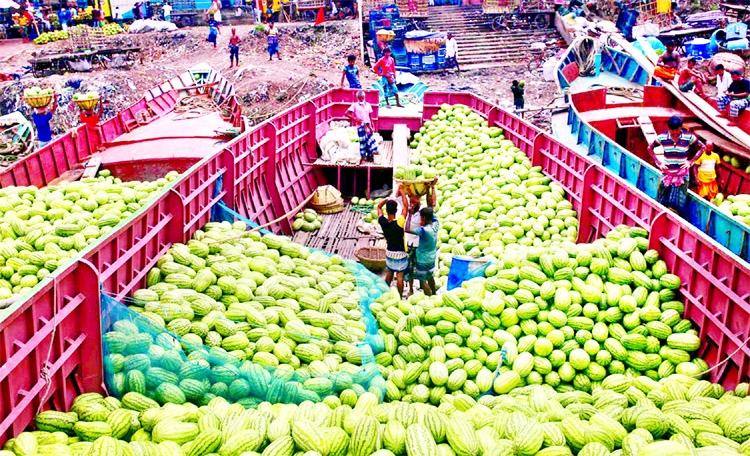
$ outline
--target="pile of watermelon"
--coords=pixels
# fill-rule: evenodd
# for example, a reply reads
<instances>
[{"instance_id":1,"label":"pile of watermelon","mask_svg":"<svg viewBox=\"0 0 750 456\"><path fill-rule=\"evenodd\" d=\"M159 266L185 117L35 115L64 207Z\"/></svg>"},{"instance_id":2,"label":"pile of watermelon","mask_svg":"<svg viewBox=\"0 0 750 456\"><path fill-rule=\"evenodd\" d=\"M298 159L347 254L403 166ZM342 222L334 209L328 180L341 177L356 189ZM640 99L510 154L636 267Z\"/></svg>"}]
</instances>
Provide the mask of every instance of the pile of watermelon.
<instances>
[{"instance_id":1,"label":"pile of watermelon","mask_svg":"<svg viewBox=\"0 0 750 456\"><path fill-rule=\"evenodd\" d=\"M0 189L0 300L7 299L27 292L48 275L69 259L74 257L112 228L137 211L162 189L179 176L177 172L171 172L153 182L123 181L112 176L109 170L102 170L97 177L41 188L33 187L7 187Z\"/></svg>"},{"instance_id":2,"label":"pile of watermelon","mask_svg":"<svg viewBox=\"0 0 750 456\"><path fill-rule=\"evenodd\" d=\"M332 394L356 397L369 390L382 397L385 383L378 373L372 348L366 343L367 327L361 311L357 280L367 289L377 293L378 287L372 274L353 273L340 257L314 252L283 237L246 231L245 222L208 224L186 244L175 244L147 275L147 287L134 292L129 312L119 311L115 321L104 335L105 362L109 392L118 397L130 392L145 394L163 404L191 402L203 405L218 396L251 407L265 400L288 403L317 402Z\"/></svg>"}]
</instances>

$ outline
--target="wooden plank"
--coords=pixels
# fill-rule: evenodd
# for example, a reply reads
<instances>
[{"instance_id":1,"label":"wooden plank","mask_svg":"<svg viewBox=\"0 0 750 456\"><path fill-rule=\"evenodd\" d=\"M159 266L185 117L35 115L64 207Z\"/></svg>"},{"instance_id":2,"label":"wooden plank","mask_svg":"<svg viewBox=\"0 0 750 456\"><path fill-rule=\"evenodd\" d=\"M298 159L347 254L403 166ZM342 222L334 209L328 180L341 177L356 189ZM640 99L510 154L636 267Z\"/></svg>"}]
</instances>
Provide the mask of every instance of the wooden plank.
<instances>
[{"instance_id":1,"label":"wooden plank","mask_svg":"<svg viewBox=\"0 0 750 456\"><path fill-rule=\"evenodd\" d=\"M739 145L735 144L728 140L719 136L712 132L702 129L695 129L697 130L692 130L695 135L706 141L710 141L716 146L727 152L730 152L737 155L746 156L750 156L750 150L744 148Z\"/></svg>"},{"instance_id":2,"label":"wooden plank","mask_svg":"<svg viewBox=\"0 0 750 456\"><path fill-rule=\"evenodd\" d=\"M639 116L638 119L638 123L648 144L652 144L658 136L651 120L648 116Z\"/></svg>"},{"instance_id":3,"label":"wooden plank","mask_svg":"<svg viewBox=\"0 0 750 456\"><path fill-rule=\"evenodd\" d=\"M644 116L652 118L668 118L675 115L678 115L684 118L689 117L693 114L689 111L670 108L634 106L621 107L602 109L591 111L581 112L580 117L585 122L593 122L621 118L630 118Z\"/></svg>"}]
</instances>

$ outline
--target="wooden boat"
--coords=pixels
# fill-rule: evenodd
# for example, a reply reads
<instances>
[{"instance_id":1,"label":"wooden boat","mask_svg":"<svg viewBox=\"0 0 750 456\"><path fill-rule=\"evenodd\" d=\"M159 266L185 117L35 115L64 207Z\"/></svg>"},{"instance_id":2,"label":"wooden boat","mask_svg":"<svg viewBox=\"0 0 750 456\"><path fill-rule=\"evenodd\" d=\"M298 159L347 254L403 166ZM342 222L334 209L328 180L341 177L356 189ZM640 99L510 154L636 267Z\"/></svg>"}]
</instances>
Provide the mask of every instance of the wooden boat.
<instances>
[{"instance_id":1,"label":"wooden boat","mask_svg":"<svg viewBox=\"0 0 750 456\"><path fill-rule=\"evenodd\" d=\"M646 56L622 37L611 35L609 43L616 43L619 49L603 47L599 74L582 75L579 68L584 60L577 54L581 39L576 40L562 56L557 73L557 83L569 104L567 110L553 115L552 126L554 134L566 144L575 144L579 151L586 153L651 197L656 198L660 174L647 154L647 148L660 132L666 131L666 121L673 115L680 115L688 128L703 141L711 141L720 155L737 157L740 162L747 162L750 157L750 112L742 112L737 126L729 126L726 119L719 118L714 104L691 92L681 92L674 81L653 80L653 72L656 55L645 42L640 44L646 51ZM688 221L714 238L747 261L750 257L745 247L740 247L736 240L750 236L750 227L722 211L693 192L689 192L688 204L689 210ZM719 190L725 195L750 193L750 174L722 160L718 172Z\"/></svg>"}]
</instances>

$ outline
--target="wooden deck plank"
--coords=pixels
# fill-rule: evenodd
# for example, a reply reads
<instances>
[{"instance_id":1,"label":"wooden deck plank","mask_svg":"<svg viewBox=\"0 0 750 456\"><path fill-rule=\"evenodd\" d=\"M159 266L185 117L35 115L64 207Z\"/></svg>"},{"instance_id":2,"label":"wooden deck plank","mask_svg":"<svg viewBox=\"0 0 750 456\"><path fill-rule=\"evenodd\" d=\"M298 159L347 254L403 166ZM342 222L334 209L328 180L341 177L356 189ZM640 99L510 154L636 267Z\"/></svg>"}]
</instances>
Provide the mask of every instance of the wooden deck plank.
<instances>
[{"instance_id":1,"label":"wooden deck plank","mask_svg":"<svg viewBox=\"0 0 750 456\"><path fill-rule=\"evenodd\" d=\"M364 234L357 230L357 224L365 215L352 211L348 203L342 212L323 215L323 221L319 230L311 233L299 231L294 234L292 241L333 254L337 254L347 259L356 260L354 255L357 249L367 246L378 246L385 247L385 240L380 236L376 237Z\"/></svg>"}]
</instances>

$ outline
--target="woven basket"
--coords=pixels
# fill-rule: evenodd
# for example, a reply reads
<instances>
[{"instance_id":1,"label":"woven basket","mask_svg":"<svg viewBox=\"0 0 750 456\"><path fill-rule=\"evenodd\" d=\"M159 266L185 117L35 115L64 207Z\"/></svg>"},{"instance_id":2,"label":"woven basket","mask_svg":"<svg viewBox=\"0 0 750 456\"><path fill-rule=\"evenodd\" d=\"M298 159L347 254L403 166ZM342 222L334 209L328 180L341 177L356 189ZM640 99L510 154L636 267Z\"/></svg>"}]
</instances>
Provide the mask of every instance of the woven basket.
<instances>
[{"instance_id":1,"label":"woven basket","mask_svg":"<svg viewBox=\"0 0 750 456\"><path fill-rule=\"evenodd\" d=\"M326 185L317 188L311 200L311 204L324 206L336 202L341 198L341 194L339 190L334 187L330 185Z\"/></svg>"},{"instance_id":2,"label":"woven basket","mask_svg":"<svg viewBox=\"0 0 750 456\"><path fill-rule=\"evenodd\" d=\"M48 106L52 101L55 96L55 92L53 94L37 96L25 96L24 99L31 107L36 108L40 108Z\"/></svg>"},{"instance_id":3,"label":"woven basket","mask_svg":"<svg viewBox=\"0 0 750 456\"><path fill-rule=\"evenodd\" d=\"M94 109L101 99L97 97L97 98L88 99L82 100L84 99L73 100L76 105L82 110L89 110Z\"/></svg>"},{"instance_id":4,"label":"woven basket","mask_svg":"<svg viewBox=\"0 0 750 456\"><path fill-rule=\"evenodd\" d=\"M318 205L310 203L309 206L313 209L320 214L331 214L341 212L344 210L344 204L343 200L338 200L340 201L335 201L331 203L323 205Z\"/></svg>"},{"instance_id":5,"label":"woven basket","mask_svg":"<svg viewBox=\"0 0 750 456\"><path fill-rule=\"evenodd\" d=\"M412 195L422 197L420 196L425 196L430 188L434 187L437 180L437 178L426 179L410 180L406 180L394 178L395 182L403 187L406 193Z\"/></svg>"},{"instance_id":6,"label":"woven basket","mask_svg":"<svg viewBox=\"0 0 750 456\"><path fill-rule=\"evenodd\" d=\"M369 270L376 273L384 270L386 266L386 249L381 247L364 247L359 249L355 253L355 257Z\"/></svg>"}]
</instances>

